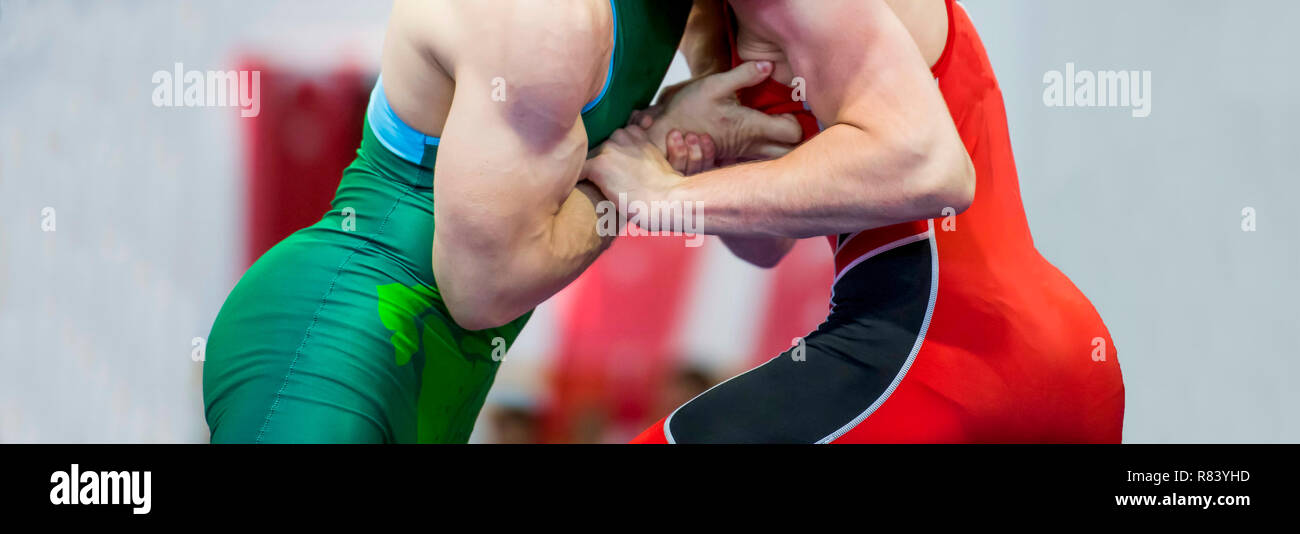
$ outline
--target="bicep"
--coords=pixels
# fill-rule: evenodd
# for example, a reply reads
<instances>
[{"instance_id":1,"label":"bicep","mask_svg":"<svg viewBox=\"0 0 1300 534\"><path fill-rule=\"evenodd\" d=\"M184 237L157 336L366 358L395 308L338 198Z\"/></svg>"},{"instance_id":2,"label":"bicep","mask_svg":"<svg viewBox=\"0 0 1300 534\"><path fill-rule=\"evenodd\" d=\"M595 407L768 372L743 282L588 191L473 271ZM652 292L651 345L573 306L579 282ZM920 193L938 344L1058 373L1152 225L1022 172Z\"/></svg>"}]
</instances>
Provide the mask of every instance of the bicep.
<instances>
[{"instance_id":1,"label":"bicep","mask_svg":"<svg viewBox=\"0 0 1300 534\"><path fill-rule=\"evenodd\" d=\"M526 70L505 65L494 69L463 65L457 71L456 89L439 148L434 181L435 217L439 236L498 250L543 225L547 218L554 215L575 187L586 152L586 133L579 118L583 99L580 89L551 80L547 75L530 76ZM491 75L495 72L519 72L514 79Z\"/></svg>"}]
</instances>

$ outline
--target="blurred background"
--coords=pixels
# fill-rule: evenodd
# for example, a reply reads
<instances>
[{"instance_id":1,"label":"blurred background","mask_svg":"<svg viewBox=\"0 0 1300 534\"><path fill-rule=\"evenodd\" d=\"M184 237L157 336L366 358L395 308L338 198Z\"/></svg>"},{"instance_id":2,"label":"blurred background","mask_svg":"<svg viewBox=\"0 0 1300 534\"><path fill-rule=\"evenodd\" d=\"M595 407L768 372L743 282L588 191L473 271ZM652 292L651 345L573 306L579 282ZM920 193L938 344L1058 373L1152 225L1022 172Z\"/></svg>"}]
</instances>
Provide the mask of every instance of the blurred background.
<instances>
[{"instance_id":1,"label":"blurred background","mask_svg":"<svg viewBox=\"0 0 1300 534\"><path fill-rule=\"evenodd\" d=\"M128 2L0 0L0 371L0 442L206 442L201 389L202 361L195 361L195 339L204 338L229 290L260 251L322 214L359 141L362 112L377 70L389 2L374 0L139 0ZM1300 4L1279 0L1233 3L1204 0L971 0L965 3L985 41L1005 95L1025 205L1038 248L1086 293L1102 315L1117 345L1127 390L1126 442L1300 442L1296 296L1300 293L1300 242L1289 229L1290 206L1300 189L1293 160L1300 117L1293 53L1300 48L1293 26ZM700 249L669 239L622 239L581 279L540 308L504 363L472 442L624 442L694 394L783 350L825 316L831 257L823 240L804 242L780 267L766 272L740 263L712 238ZM1081 70L1150 70L1152 115L1135 119L1126 109L1052 108L1043 104L1044 75L1069 63ZM155 108L153 74L179 64L186 70L260 70L261 115L242 119L237 108ZM1255 213L1255 232L1242 231L1243 209ZM666 84L686 78L684 63L677 61Z\"/></svg>"}]
</instances>

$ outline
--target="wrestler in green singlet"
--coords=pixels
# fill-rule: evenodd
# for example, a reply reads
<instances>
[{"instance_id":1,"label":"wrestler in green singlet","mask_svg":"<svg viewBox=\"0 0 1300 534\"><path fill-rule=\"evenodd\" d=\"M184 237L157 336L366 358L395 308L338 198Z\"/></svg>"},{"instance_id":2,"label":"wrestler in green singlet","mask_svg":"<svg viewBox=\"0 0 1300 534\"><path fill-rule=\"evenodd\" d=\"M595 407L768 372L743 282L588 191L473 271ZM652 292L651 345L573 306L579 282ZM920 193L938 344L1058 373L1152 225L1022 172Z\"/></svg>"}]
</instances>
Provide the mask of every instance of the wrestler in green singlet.
<instances>
[{"instance_id":1,"label":"wrestler in green singlet","mask_svg":"<svg viewBox=\"0 0 1300 534\"><path fill-rule=\"evenodd\" d=\"M433 175L439 142L415 132L392 113L379 81L373 93L357 158L344 172L330 211L317 223L295 233L264 254L239 281L219 313L207 343L203 383L206 417L214 443L241 442L466 443L500 362L526 322L528 313L499 329L465 331L451 319L432 272L431 247L434 231ZM615 47L604 92L583 110L582 119L592 148L625 124L632 111L647 107L657 90L680 40L691 3L656 0L613 0Z\"/></svg>"}]
</instances>

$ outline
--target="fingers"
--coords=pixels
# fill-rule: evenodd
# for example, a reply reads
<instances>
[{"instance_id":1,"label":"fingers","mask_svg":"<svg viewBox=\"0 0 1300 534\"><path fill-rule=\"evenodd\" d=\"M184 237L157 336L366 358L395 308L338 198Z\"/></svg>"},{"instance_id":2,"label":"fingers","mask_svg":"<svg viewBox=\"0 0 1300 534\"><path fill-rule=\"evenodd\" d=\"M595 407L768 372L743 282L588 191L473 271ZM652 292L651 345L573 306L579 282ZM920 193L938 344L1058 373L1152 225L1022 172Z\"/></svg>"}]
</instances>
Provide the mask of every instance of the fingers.
<instances>
[{"instance_id":1,"label":"fingers","mask_svg":"<svg viewBox=\"0 0 1300 534\"><path fill-rule=\"evenodd\" d=\"M636 110L631 114L627 123L628 126L636 126L647 130L651 128L657 119L663 112L663 104L656 104L641 110Z\"/></svg>"},{"instance_id":2,"label":"fingers","mask_svg":"<svg viewBox=\"0 0 1300 534\"><path fill-rule=\"evenodd\" d=\"M773 63L768 61L750 61L742 64L726 72L714 75L708 78L711 91L716 95L723 95L732 94L741 89L754 86L767 79L773 71Z\"/></svg>"},{"instance_id":3,"label":"fingers","mask_svg":"<svg viewBox=\"0 0 1300 534\"><path fill-rule=\"evenodd\" d=\"M692 133L684 134L674 129L669 133L665 143L666 155L669 165L677 172L683 175L688 176L713 169L716 165L717 147L711 136Z\"/></svg>"},{"instance_id":4,"label":"fingers","mask_svg":"<svg viewBox=\"0 0 1300 534\"><path fill-rule=\"evenodd\" d=\"M637 110L632 113L627 124L629 126L636 126L648 130L653 126L655 120L654 115L647 110Z\"/></svg>"},{"instance_id":5,"label":"fingers","mask_svg":"<svg viewBox=\"0 0 1300 534\"><path fill-rule=\"evenodd\" d=\"M705 134L701 136L701 143L704 161L702 167L701 172L712 170L715 166L717 151L716 145L710 135Z\"/></svg>"},{"instance_id":6,"label":"fingers","mask_svg":"<svg viewBox=\"0 0 1300 534\"><path fill-rule=\"evenodd\" d=\"M630 142L630 135L625 128L623 129L618 129L611 133L606 143L611 142L617 144L626 144Z\"/></svg>"},{"instance_id":7,"label":"fingers","mask_svg":"<svg viewBox=\"0 0 1300 534\"><path fill-rule=\"evenodd\" d=\"M669 133L666 144L668 162L674 170L686 176L697 174L714 168L717 151L716 144L710 136L691 133L684 134L675 130Z\"/></svg>"},{"instance_id":8,"label":"fingers","mask_svg":"<svg viewBox=\"0 0 1300 534\"><path fill-rule=\"evenodd\" d=\"M791 113L773 116L765 116L759 123L760 130L767 139L776 143L791 144L796 144L803 140L803 130L798 120Z\"/></svg>"},{"instance_id":9,"label":"fingers","mask_svg":"<svg viewBox=\"0 0 1300 534\"><path fill-rule=\"evenodd\" d=\"M704 134L687 134L685 138L686 152L686 171L680 171L683 175L688 176L711 170L716 166L717 146L710 135Z\"/></svg>"},{"instance_id":10,"label":"fingers","mask_svg":"<svg viewBox=\"0 0 1300 534\"><path fill-rule=\"evenodd\" d=\"M772 159L781 157L787 154L794 149L795 145L791 144L769 143L762 143L752 148L751 153L746 155L757 157L763 159Z\"/></svg>"},{"instance_id":11,"label":"fingers","mask_svg":"<svg viewBox=\"0 0 1300 534\"><path fill-rule=\"evenodd\" d=\"M683 135L680 131L674 130L669 133L666 144L668 161L671 167L679 173L686 174L688 155L688 151Z\"/></svg>"},{"instance_id":12,"label":"fingers","mask_svg":"<svg viewBox=\"0 0 1300 534\"><path fill-rule=\"evenodd\" d=\"M645 129L635 125L630 125L624 128L616 130L610 135L609 140L621 145L633 145L641 143L648 142L648 135Z\"/></svg>"},{"instance_id":13,"label":"fingers","mask_svg":"<svg viewBox=\"0 0 1300 534\"><path fill-rule=\"evenodd\" d=\"M689 176L701 172L703 157L703 152L699 135L692 133L686 134L686 142L688 149L688 158L685 175Z\"/></svg>"}]
</instances>

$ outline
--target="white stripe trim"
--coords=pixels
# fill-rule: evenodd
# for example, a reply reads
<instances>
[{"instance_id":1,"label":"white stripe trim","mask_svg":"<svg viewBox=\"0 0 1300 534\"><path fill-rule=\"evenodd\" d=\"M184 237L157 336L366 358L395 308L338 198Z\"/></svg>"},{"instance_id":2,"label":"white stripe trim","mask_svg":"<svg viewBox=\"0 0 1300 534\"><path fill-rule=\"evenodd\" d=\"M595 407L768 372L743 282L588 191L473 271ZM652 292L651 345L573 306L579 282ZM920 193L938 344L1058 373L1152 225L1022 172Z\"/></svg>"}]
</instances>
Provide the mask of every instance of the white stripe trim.
<instances>
[{"instance_id":1,"label":"white stripe trim","mask_svg":"<svg viewBox=\"0 0 1300 534\"><path fill-rule=\"evenodd\" d=\"M861 234L864 231L858 231L850 234L842 241L837 241L834 253L837 255L841 249L848 245L848 243Z\"/></svg>"},{"instance_id":2,"label":"white stripe trim","mask_svg":"<svg viewBox=\"0 0 1300 534\"><path fill-rule=\"evenodd\" d=\"M836 305L835 296L835 289L842 276L866 260L899 247L926 239L931 237L931 230L927 232L906 237L873 249L865 253L851 262L842 270L837 273L832 283L830 299L830 308L828 314L832 311ZM929 223L932 229L933 222L931 219Z\"/></svg>"},{"instance_id":3,"label":"white stripe trim","mask_svg":"<svg viewBox=\"0 0 1300 534\"><path fill-rule=\"evenodd\" d=\"M851 262L843 269L837 273L833 281L833 285L839 281L844 274L864 261L870 258L893 249L909 244L926 239L931 237L931 231L922 233L902 238L873 249L863 254Z\"/></svg>"},{"instance_id":4,"label":"white stripe trim","mask_svg":"<svg viewBox=\"0 0 1300 534\"><path fill-rule=\"evenodd\" d=\"M841 428L815 443L826 444L834 441L862 422L882 405L892 394L901 382L913 363L923 343L931 321L937 298L937 292L939 277L939 261L937 249L937 241L934 237L934 221L929 219L928 224L929 228L927 233L922 235L930 238L932 259L932 272L930 292L928 303L921 327L913 347L902 367L892 382L879 398L863 412Z\"/></svg>"}]
</instances>

